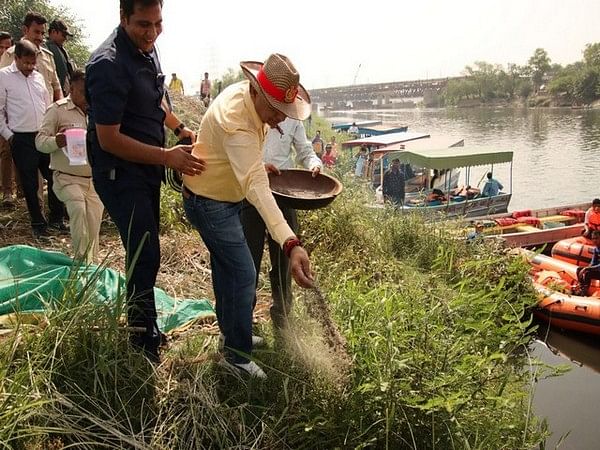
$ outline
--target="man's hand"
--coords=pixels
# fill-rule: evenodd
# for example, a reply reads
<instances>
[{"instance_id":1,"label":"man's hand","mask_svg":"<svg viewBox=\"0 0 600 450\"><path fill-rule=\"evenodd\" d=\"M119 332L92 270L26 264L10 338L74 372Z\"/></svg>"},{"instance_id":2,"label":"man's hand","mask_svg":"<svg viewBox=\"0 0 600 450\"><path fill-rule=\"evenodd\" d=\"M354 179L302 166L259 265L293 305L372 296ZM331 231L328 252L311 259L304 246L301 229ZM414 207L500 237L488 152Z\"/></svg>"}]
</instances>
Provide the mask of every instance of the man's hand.
<instances>
[{"instance_id":1,"label":"man's hand","mask_svg":"<svg viewBox=\"0 0 600 450\"><path fill-rule=\"evenodd\" d=\"M165 150L165 165L170 168L174 169L187 175L193 176L201 174L205 168L205 161L195 157L191 154L193 147L192 145L178 145Z\"/></svg>"},{"instance_id":2,"label":"man's hand","mask_svg":"<svg viewBox=\"0 0 600 450\"><path fill-rule=\"evenodd\" d=\"M314 279L312 271L310 267L310 261L306 251L302 246L297 246L292 249L290 256L290 265L291 273L294 279L299 286L305 288L310 288L314 287Z\"/></svg>"},{"instance_id":3,"label":"man's hand","mask_svg":"<svg viewBox=\"0 0 600 450\"><path fill-rule=\"evenodd\" d=\"M281 172L274 164L270 163L265 163L264 166L267 173L273 173L280 176Z\"/></svg>"},{"instance_id":4,"label":"man's hand","mask_svg":"<svg viewBox=\"0 0 600 450\"><path fill-rule=\"evenodd\" d=\"M61 148L66 147L67 144L65 132L65 130L63 127L55 136L55 140L58 147Z\"/></svg>"},{"instance_id":5,"label":"man's hand","mask_svg":"<svg viewBox=\"0 0 600 450\"><path fill-rule=\"evenodd\" d=\"M194 132L190 129L188 127L184 127L180 132L178 136L177 136L179 140L181 140L188 137L190 138L192 143L196 143L196 136Z\"/></svg>"},{"instance_id":6,"label":"man's hand","mask_svg":"<svg viewBox=\"0 0 600 450\"><path fill-rule=\"evenodd\" d=\"M311 169L313 179L314 178L315 178L319 175L321 171L321 167L320 166L316 166Z\"/></svg>"}]
</instances>

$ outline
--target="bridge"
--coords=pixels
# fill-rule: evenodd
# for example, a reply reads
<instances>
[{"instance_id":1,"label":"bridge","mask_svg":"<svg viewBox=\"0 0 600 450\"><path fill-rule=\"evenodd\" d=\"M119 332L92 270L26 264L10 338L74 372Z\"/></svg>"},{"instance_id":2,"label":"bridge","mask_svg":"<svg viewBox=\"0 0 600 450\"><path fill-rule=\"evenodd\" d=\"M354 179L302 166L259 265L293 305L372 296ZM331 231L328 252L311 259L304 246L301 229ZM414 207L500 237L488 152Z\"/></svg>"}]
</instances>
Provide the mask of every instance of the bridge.
<instances>
[{"instance_id":1,"label":"bridge","mask_svg":"<svg viewBox=\"0 0 600 450\"><path fill-rule=\"evenodd\" d=\"M386 107L392 107L396 104L413 103L415 98L423 98L424 103L434 103L439 95L447 85L449 80L461 80L465 77L455 77L451 78L439 78L433 79L356 85L309 90L313 104L318 104L325 107L346 108L351 104L353 108Z\"/></svg>"}]
</instances>

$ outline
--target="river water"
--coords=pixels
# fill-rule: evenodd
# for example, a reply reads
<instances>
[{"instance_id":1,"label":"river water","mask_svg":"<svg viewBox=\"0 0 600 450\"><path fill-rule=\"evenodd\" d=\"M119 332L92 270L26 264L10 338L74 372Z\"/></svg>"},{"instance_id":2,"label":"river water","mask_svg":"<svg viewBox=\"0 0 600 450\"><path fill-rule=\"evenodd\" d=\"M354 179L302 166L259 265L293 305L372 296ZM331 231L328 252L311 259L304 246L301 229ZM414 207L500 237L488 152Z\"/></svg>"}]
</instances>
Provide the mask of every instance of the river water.
<instances>
[{"instance_id":1,"label":"river water","mask_svg":"<svg viewBox=\"0 0 600 450\"><path fill-rule=\"evenodd\" d=\"M342 116L358 120L382 120L385 125L408 125L410 131L439 135L461 136L465 141L465 145L484 145L514 152L512 175L512 198L509 210L546 207L589 201L600 196L600 110L484 108L454 109L429 109L376 110L349 112L332 112L337 117ZM531 348L533 356L551 365L566 364L572 369L564 375L539 381L535 387L534 410L538 416L545 417L553 434L546 443L546 448L554 448L563 439L560 448L579 450L600 449L600 340L555 330L539 332L539 340ZM494 170L495 175L508 189L511 177L510 166L498 165ZM470 181L473 186L481 175L477 172ZM483 174L488 168L481 168L479 172Z\"/></svg>"}]
</instances>

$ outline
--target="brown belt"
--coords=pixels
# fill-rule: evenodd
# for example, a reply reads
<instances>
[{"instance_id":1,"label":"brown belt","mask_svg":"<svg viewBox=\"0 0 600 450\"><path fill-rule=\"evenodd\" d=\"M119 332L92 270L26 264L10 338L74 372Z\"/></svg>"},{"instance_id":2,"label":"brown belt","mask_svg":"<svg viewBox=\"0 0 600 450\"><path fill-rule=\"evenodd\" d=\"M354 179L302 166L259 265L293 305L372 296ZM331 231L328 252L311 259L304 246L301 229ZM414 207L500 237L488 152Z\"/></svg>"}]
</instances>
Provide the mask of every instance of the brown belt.
<instances>
[{"instance_id":1,"label":"brown belt","mask_svg":"<svg viewBox=\"0 0 600 450\"><path fill-rule=\"evenodd\" d=\"M61 171L57 170L54 171L60 174L63 174L71 176L79 177L89 179L93 177L91 176L77 175Z\"/></svg>"}]
</instances>

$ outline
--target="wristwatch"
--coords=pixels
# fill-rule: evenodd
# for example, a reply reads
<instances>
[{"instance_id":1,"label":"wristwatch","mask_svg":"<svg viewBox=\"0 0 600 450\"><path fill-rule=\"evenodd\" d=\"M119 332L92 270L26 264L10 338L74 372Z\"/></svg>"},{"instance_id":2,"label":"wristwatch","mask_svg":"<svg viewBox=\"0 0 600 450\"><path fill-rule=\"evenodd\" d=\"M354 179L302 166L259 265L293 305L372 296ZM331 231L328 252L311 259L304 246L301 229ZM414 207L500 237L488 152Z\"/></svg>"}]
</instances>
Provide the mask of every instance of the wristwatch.
<instances>
[{"instance_id":1,"label":"wristwatch","mask_svg":"<svg viewBox=\"0 0 600 450\"><path fill-rule=\"evenodd\" d=\"M180 132L185 128L185 125L182 121L173 131L173 134L174 132L175 136L179 136Z\"/></svg>"}]
</instances>

